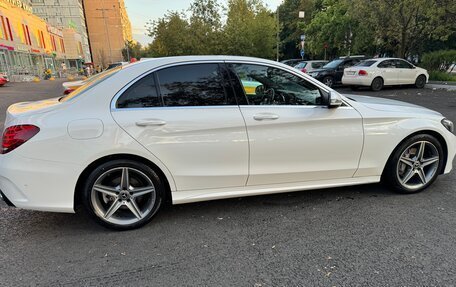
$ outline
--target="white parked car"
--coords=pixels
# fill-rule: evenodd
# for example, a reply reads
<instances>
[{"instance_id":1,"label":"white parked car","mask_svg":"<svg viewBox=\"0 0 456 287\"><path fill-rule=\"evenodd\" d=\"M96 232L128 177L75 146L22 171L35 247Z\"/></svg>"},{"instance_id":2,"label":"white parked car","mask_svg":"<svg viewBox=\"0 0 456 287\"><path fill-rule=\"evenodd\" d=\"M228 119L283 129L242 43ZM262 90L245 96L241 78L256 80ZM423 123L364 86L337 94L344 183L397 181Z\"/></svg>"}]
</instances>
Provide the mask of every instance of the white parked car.
<instances>
[{"instance_id":1,"label":"white parked car","mask_svg":"<svg viewBox=\"0 0 456 287\"><path fill-rule=\"evenodd\" d=\"M396 58L379 58L377 59L371 59L363 61L354 66L345 69L342 79L342 84L351 86L354 89L361 86L366 86L375 91L381 90L384 86L403 85L414 85L418 88L423 88L429 79L429 73L424 69L417 67L405 60Z\"/></svg>"},{"instance_id":2,"label":"white parked car","mask_svg":"<svg viewBox=\"0 0 456 287\"><path fill-rule=\"evenodd\" d=\"M321 68L328 63L328 61L322 60L310 60L308 61L303 61L294 66L294 68L299 70L303 72L304 73L310 73L315 70Z\"/></svg>"},{"instance_id":3,"label":"white parked car","mask_svg":"<svg viewBox=\"0 0 456 287\"><path fill-rule=\"evenodd\" d=\"M95 81L66 96L37 102L19 103L8 107L0 157L0 190L6 202L19 208L72 213L76 205L82 204L90 215L102 225L116 229L136 228L150 221L167 198L175 204L218 199L372 183L384 180L394 191L412 193L428 188L439 174L451 172L456 146L453 124L439 113L416 105L386 99L357 96L345 97L312 78L284 64L256 58L221 56L161 57L107 70Z\"/></svg>"}]
</instances>

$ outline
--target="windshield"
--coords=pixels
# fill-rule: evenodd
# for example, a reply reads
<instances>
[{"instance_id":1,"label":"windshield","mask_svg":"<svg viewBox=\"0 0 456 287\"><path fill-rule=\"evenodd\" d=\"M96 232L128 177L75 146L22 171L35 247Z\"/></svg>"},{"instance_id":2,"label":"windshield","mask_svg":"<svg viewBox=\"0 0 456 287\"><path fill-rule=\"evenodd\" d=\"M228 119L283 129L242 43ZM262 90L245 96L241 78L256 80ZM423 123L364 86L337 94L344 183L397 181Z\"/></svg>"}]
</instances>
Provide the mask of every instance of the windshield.
<instances>
[{"instance_id":1,"label":"windshield","mask_svg":"<svg viewBox=\"0 0 456 287\"><path fill-rule=\"evenodd\" d=\"M88 89L97 85L106 79L110 77L122 69L122 66L120 66L109 70L107 70L91 78L84 83L84 85L78 88L74 91L67 95L59 99L60 102L65 102L70 100L78 96Z\"/></svg>"},{"instance_id":2,"label":"windshield","mask_svg":"<svg viewBox=\"0 0 456 287\"><path fill-rule=\"evenodd\" d=\"M325 68L336 68L344 61L340 59L336 60L334 60L322 67Z\"/></svg>"}]
</instances>

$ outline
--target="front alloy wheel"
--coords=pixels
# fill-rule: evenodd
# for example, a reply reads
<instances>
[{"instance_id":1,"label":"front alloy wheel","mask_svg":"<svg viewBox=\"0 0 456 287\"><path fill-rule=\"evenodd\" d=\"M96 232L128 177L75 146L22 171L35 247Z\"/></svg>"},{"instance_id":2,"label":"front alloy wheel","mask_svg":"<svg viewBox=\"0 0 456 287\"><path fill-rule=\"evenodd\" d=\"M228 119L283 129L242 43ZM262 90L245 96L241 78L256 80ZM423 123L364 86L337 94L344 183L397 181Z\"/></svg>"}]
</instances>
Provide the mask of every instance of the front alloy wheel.
<instances>
[{"instance_id":1,"label":"front alloy wheel","mask_svg":"<svg viewBox=\"0 0 456 287\"><path fill-rule=\"evenodd\" d=\"M160 180L154 171L144 164L127 160L125 161L113 161L104 164L92 172L86 185L84 196L85 205L91 215L99 223L107 227L119 230L125 230L139 227L150 221L153 216L158 210L162 201L163 187Z\"/></svg>"},{"instance_id":2,"label":"front alloy wheel","mask_svg":"<svg viewBox=\"0 0 456 287\"><path fill-rule=\"evenodd\" d=\"M334 85L334 81L332 77L330 76L328 76L323 79L323 84L324 84L329 87L332 87Z\"/></svg>"},{"instance_id":3,"label":"front alloy wheel","mask_svg":"<svg viewBox=\"0 0 456 287\"><path fill-rule=\"evenodd\" d=\"M384 175L386 179L395 190L402 193L414 193L422 190L429 186L437 177L442 167L442 163L443 151L440 142L432 136L428 135L417 135L405 141L395 152L389 163Z\"/></svg>"}]
</instances>

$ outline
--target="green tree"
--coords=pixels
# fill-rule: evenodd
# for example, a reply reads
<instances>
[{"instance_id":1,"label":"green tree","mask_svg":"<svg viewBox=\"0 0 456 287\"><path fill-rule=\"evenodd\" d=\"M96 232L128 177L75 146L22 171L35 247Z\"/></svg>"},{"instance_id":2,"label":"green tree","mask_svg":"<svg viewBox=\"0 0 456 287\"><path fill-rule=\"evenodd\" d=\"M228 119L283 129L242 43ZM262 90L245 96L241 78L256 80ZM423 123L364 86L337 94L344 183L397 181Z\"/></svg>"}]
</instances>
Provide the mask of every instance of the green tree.
<instances>
[{"instance_id":1,"label":"green tree","mask_svg":"<svg viewBox=\"0 0 456 287\"><path fill-rule=\"evenodd\" d=\"M178 55L187 55L192 53L189 43L189 39L190 29L189 24L182 13L174 12L168 12L163 18L148 23L146 28L150 37L154 38L152 42L147 49L148 55L154 57Z\"/></svg>"},{"instance_id":2,"label":"green tree","mask_svg":"<svg viewBox=\"0 0 456 287\"><path fill-rule=\"evenodd\" d=\"M130 61L131 58L134 58L139 59L145 56L145 51L140 43L133 41L128 41L126 42L126 46L123 50L122 48L122 54L125 61ZM127 50L128 48L128 52Z\"/></svg>"},{"instance_id":3,"label":"green tree","mask_svg":"<svg viewBox=\"0 0 456 287\"><path fill-rule=\"evenodd\" d=\"M372 0L368 1L362 0L353 0L353 4L357 9L354 11L359 19L363 19L364 24L371 28L380 51L388 54L392 54L401 57L406 57L412 55L424 53L426 41L447 40L450 35L454 33L455 29L454 10L455 4L455 0Z\"/></svg>"},{"instance_id":4,"label":"green tree","mask_svg":"<svg viewBox=\"0 0 456 287\"><path fill-rule=\"evenodd\" d=\"M275 55L276 37L278 27L276 21L272 12L265 7L261 1L255 0L229 0L228 5L227 20L223 32L224 46L224 54L253 56L273 59Z\"/></svg>"},{"instance_id":5,"label":"green tree","mask_svg":"<svg viewBox=\"0 0 456 287\"><path fill-rule=\"evenodd\" d=\"M321 57L324 52L324 46L328 45L328 56L332 57L340 55L359 54L375 54L375 44L373 39L372 31L363 22L358 19L354 13L355 8L350 0L324 0L316 3L315 12L311 21L308 25L303 28L307 36L306 41L306 45L312 53Z\"/></svg>"},{"instance_id":6,"label":"green tree","mask_svg":"<svg viewBox=\"0 0 456 287\"><path fill-rule=\"evenodd\" d=\"M190 11L192 12L189 24L189 30L190 34L188 35L192 53L201 55L208 54L219 54L221 51L222 27L219 3L215 0L195 0L191 5Z\"/></svg>"},{"instance_id":7,"label":"green tree","mask_svg":"<svg viewBox=\"0 0 456 287\"><path fill-rule=\"evenodd\" d=\"M280 29L280 53L284 59L299 57L300 43L300 35L303 34L303 27L309 24L317 4L316 0L285 0L277 9L276 13L279 15ZM305 11L305 19L299 19L299 11Z\"/></svg>"}]
</instances>

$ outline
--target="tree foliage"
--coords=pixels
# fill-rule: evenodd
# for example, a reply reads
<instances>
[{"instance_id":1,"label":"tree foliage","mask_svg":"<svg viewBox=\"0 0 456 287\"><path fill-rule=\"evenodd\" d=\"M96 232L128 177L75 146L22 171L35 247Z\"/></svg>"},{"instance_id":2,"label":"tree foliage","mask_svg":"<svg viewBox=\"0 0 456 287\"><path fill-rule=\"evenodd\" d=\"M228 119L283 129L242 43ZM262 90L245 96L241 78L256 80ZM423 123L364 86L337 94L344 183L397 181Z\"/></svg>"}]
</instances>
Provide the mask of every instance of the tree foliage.
<instances>
[{"instance_id":1,"label":"tree foliage","mask_svg":"<svg viewBox=\"0 0 456 287\"><path fill-rule=\"evenodd\" d=\"M222 23L221 6L217 0L194 0L190 7L191 14L187 19L184 14L176 12L170 12L161 19L148 23L147 28L149 36L153 37L153 41L147 49L150 56L192 55L219 54L246 55L267 58L274 58L275 52L277 25L273 13L266 8L260 0L229 0L227 9L226 22Z\"/></svg>"},{"instance_id":2,"label":"tree foliage","mask_svg":"<svg viewBox=\"0 0 456 287\"><path fill-rule=\"evenodd\" d=\"M323 58L327 46L327 58L351 54L380 55L406 57L414 57L433 50L456 49L456 0L450 0L284 0L275 12L270 11L260 0L193 0L187 13L171 11L158 20L147 23L148 34L154 39L146 49L146 54L153 57L179 55L225 54L254 56L273 59L276 54L276 48L278 41L281 58L299 58L300 42L300 35L306 34L305 48L307 57L316 58ZM305 19L298 18L299 10L305 12ZM279 42L276 37L278 32L280 36Z\"/></svg>"}]
</instances>

